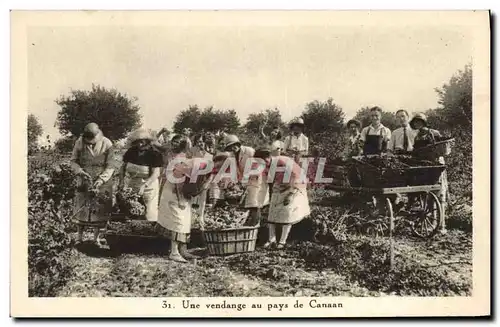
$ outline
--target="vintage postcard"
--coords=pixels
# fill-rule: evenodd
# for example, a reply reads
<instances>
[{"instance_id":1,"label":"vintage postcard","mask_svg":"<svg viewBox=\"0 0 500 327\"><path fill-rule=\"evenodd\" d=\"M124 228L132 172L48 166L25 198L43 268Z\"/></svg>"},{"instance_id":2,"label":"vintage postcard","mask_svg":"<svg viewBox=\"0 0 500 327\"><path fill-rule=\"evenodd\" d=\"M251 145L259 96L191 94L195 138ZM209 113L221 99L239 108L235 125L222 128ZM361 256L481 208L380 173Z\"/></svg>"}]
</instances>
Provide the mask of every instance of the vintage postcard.
<instances>
[{"instance_id":1,"label":"vintage postcard","mask_svg":"<svg viewBox=\"0 0 500 327\"><path fill-rule=\"evenodd\" d=\"M490 12L479 11L11 11L12 214L11 221L11 316L17 317L305 317L489 316L490 310Z\"/></svg>"}]
</instances>

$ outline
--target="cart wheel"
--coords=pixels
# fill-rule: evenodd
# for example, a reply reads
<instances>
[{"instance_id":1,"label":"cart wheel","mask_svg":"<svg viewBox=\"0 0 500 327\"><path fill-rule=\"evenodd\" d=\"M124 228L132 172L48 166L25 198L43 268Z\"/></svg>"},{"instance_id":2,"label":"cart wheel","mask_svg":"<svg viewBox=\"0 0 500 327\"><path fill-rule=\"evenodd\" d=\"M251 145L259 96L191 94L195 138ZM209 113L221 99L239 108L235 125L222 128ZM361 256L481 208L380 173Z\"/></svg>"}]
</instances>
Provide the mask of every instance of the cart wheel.
<instances>
[{"instance_id":1,"label":"cart wheel","mask_svg":"<svg viewBox=\"0 0 500 327\"><path fill-rule=\"evenodd\" d=\"M370 197L368 200L363 202L364 206L360 211L361 222L363 233L370 236L377 237L382 237L387 235L389 230L387 216L388 218L387 210L390 210L390 208L384 208L384 202L374 197Z\"/></svg>"},{"instance_id":2,"label":"cart wheel","mask_svg":"<svg viewBox=\"0 0 500 327\"><path fill-rule=\"evenodd\" d=\"M411 214L412 218L411 227L413 234L421 238L432 238L438 231L442 215L442 208L438 198L434 193L430 192L428 193L418 195L416 201L417 206L411 210Z\"/></svg>"},{"instance_id":3,"label":"cart wheel","mask_svg":"<svg viewBox=\"0 0 500 327\"><path fill-rule=\"evenodd\" d=\"M382 237L387 235L389 230L389 228L386 222L385 222L381 219L378 220L366 223L369 225L365 228L365 234L369 236L378 237ZM385 217L380 217L383 218Z\"/></svg>"}]
</instances>

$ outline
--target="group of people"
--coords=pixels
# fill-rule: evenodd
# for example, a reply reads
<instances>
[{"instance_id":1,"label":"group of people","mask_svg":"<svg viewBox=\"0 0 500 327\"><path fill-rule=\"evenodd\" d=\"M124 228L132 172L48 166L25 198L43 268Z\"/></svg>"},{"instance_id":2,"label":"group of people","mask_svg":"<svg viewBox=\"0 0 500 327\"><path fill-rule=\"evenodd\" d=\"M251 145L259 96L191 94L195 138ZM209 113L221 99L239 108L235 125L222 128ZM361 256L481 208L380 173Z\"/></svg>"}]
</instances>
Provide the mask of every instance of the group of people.
<instances>
[{"instance_id":1,"label":"group of people","mask_svg":"<svg viewBox=\"0 0 500 327\"><path fill-rule=\"evenodd\" d=\"M443 156L438 156L430 155L426 152L418 151L436 142L442 137L441 133L437 130L430 128L425 114L417 113L410 119L408 111L401 109L396 112L396 117L400 127L392 131L381 123L382 113L382 109L378 107L371 107L370 114L371 121L370 125L363 128L358 120L349 120L347 124L348 133L349 133L344 151L344 157L351 157L365 155L377 155L385 153L404 154L416 154L422 159L433 161L444 166L445 161ZM443 171L439 181L441 187L440 194L442 203L446 203L448 192L448 184L446 171ZM397 207L403 205L398 194L395 203Z\"/></svg>"},{"instance_id":2,"label":"group of people","mask_svg":"<svg viewBox=\"0 0 500 327\"><path fill-rule=\"evenodd\" d=\"M289 124L290 132L286 138L277 126L269 135L260 130L261 146L256 149L242 144L236 135L224 133L203 133L192 136L189 128L178 134L170 134L165 128L155 135L143 128L132 132L126 142L125 153L121 152L119 160L112 142L106 138L95 123L88 124L73 148L72 163L81 183L90 181L93 189L113 194L114 188L111 178L116 171L119 177L118 189L128 186L141 195L146 206L146 219L157 223L157 231L171 240L170 259L184 263L193 256L186 251L192 224L196 217L202 223L205 210L224 198L224 193L231 183L240 183L245 190L241 204L250 212L246 225L260 224L262 208L269 206L267 220L269 236L264 248L284 248L292 226L310 214L307 192L307 180L302 179L302 169L299 163L301 158L309 153L309 139L304 133L304 121L298 117ZM380 154L385 152L410 153L433 142L440 135L438 131L429 128L424 114L417 114L410 120L407 110L400 110L395 114L401 126L392 132L381 123L382 111L378 106L370 109L371 124L363 128L358 120L350 120L347 124L348 135L344 153L346 157ZM95 242L99 236L99 230L105 224L106 214L112 207L112 202L89 206L89 194L85 188L76 193L75 214L79 222L78 238L81 242L84 227L93 227ZM194 168L194 163L197 158L207 159L213 163L212 171L192 184L189 178ZM237 180L216 180L216 176L227 158L233 158L237 167ZM263 172L245 179L244 173L248 160L254 158L262 159L266 166ZM273 159L280 167L292 167L290 176L285 181L283 172L275 173L272 182L267 177ZM201 190L193 196L187 196L184 190L190 186ZM176 178L185 177L184 183L173 182L167 178L169 173ZM283 228L278 242L276 235L277 225ZM445 174L442 181L443 189L447 190ZM175 159L179 164L169 165ZM438 159L444 164L443 158Z\"/></svg>"},{"instance_id":3,"label":"group of people","mask_svg":"<svg viewBox=\"0 0 500 327\"><path fill-rule=\"evenodd\" d=\"M204 210L224 198L224 190L232 183L241 183L244 189L242 204L250 212L246 225L255 226L261 222L261 208L269 206L268 224L269 238L264 247L284 247L292 225L300 221L309 214L309 204L306 189L306 183L301 177L301 168L298 163L300 158L308 153L309 142L304 133L304 121L299 118L289 124L290 134L282 140L282 133L276 128L268 136L261 132L262 146L256 149L242 144L236 135L221 133L209 133L199 134L191 138L189 129L171 136L164 128L156 136L144 129L135 130L128 137L125 146L126 152L118 152L95 123L88 124L74 146L71 161L81 183L90 181L92 189L112 194L115 186L110 177L118 171L118 189L128 186L141 195L146 206L146 219L157 223L157 231L171 240L170 259L183 263L194 256L186 250L194 217L203 221ZM78 189L75 204L75 213L78 229L78 241L82 240L83 232L86 227L94 228L94 241L98 241L100 229L106 224L107 214L114 204L110 201L89 204L92 196L87 189ZM213 170L195 183L189 183L196 158L209 159L213 164ZM237 168L237 180L216 180L216 175L229 157L235 160ZM284 173L277 173L270 185L266 175L273 159L277 159L278 166L284 167L292 163L291 177L284 179ZM245 168L250 158L259 158L266 166L262 173L244 179ZM192 186L201 190L193 196L186 196L185 188ZM279 243L276 238L276 225L283 226ZM185 182L179 183L167 178L170 174L176 179L185 177ZM168 164L176 160L175 166Z\"/></svg>"},{"instance_id":4,"label":"group of people","mask_svg":"<svg viewBox=\"0 0 500 327\"><path fill-rule=\"evenodd\" d=\"M348 121L347 125L349 136L344 151L344 155L349 157L363 155L374 155L387 152L398 154L407 154L427 146L435 142L441 135L439 131L429 128L426 116L421 113L417 113L410 119L409 113L403 109L396 111L396 117L400 127L392 131L381 123L382 113L382 109L378 107L374 107L370 109L370 125L363 128L360 121L353 119ZM440 158L441 162L444 163L443 158Z\"/></svg>"}]
</instances>

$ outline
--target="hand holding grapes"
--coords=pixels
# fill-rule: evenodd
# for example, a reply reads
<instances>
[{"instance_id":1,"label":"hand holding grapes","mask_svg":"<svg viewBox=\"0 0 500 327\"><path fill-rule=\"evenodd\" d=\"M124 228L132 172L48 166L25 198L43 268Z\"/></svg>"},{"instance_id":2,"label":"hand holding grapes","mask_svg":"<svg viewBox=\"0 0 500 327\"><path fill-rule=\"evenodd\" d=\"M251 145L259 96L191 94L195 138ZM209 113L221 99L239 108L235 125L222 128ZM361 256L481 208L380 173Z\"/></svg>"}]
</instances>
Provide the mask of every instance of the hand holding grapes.
<instances>
[{"instance_id":1,"label":"hand holding grapes","mask_svg":"<svg viewBox=\"0 0 500 327\"><path fill-rule=\"evenodd\" d=\"M138 193L141 197L143 195L146 188L146 184L144 184L146 183L142 184L138 191Z\"/></svg>"},{"instance_id":2,"label":"hand holding grapes","mask_svg":"<svg viewBox=\"0 0 500 327\"><path fill-rule=\"evenodd\" d=\"M78 173L78 175L81 175L91 180L92 178L89 174L82 169L80 169Z\"/></svg>"},{"instance_id":3,"label":"hand holding grapes","mask_svg":"<svg viewBox=\"0 0 500 327\"><path fill-rule=\"evenodd\" d=\"M100 178L99 178L94 182L93 187L95 189L99 189L103 184L103 180Z\"/></svg>"}]
</instances>

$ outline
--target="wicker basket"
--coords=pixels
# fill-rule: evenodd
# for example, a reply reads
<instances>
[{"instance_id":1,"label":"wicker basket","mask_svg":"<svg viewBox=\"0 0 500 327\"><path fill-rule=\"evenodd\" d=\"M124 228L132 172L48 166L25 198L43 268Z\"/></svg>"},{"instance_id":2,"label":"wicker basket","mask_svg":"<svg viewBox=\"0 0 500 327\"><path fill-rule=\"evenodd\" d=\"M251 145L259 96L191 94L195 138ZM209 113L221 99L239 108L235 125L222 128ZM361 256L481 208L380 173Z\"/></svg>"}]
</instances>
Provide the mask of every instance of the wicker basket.
<instances>
[{"instance_id":1,"label":"wicker basket","mask_svg":"<svg viewBox=\"0 0 500 327\"><path fill-rule=\"evenodd\" d=\"M443 156L447 156L451 154L452 143L453 143L455 139L451 137L451 139L444 140L436 142L425 147L415 150L416 152L422 156L433 157L435 158Z\"/></svg>"},{"instance_id":2,"label":"wicker basket","mask_svg":"<svg viewBox=\"0 0 500 327\"><path fill-rule=\"evenodd\" d=\"M229 229L206 231L203 232L204 240L210 254L215 255L222 256L240 253L251 252L255 250L258 232L260 225L250 227L244 227Z\"/></svg>"}]
</instances>

